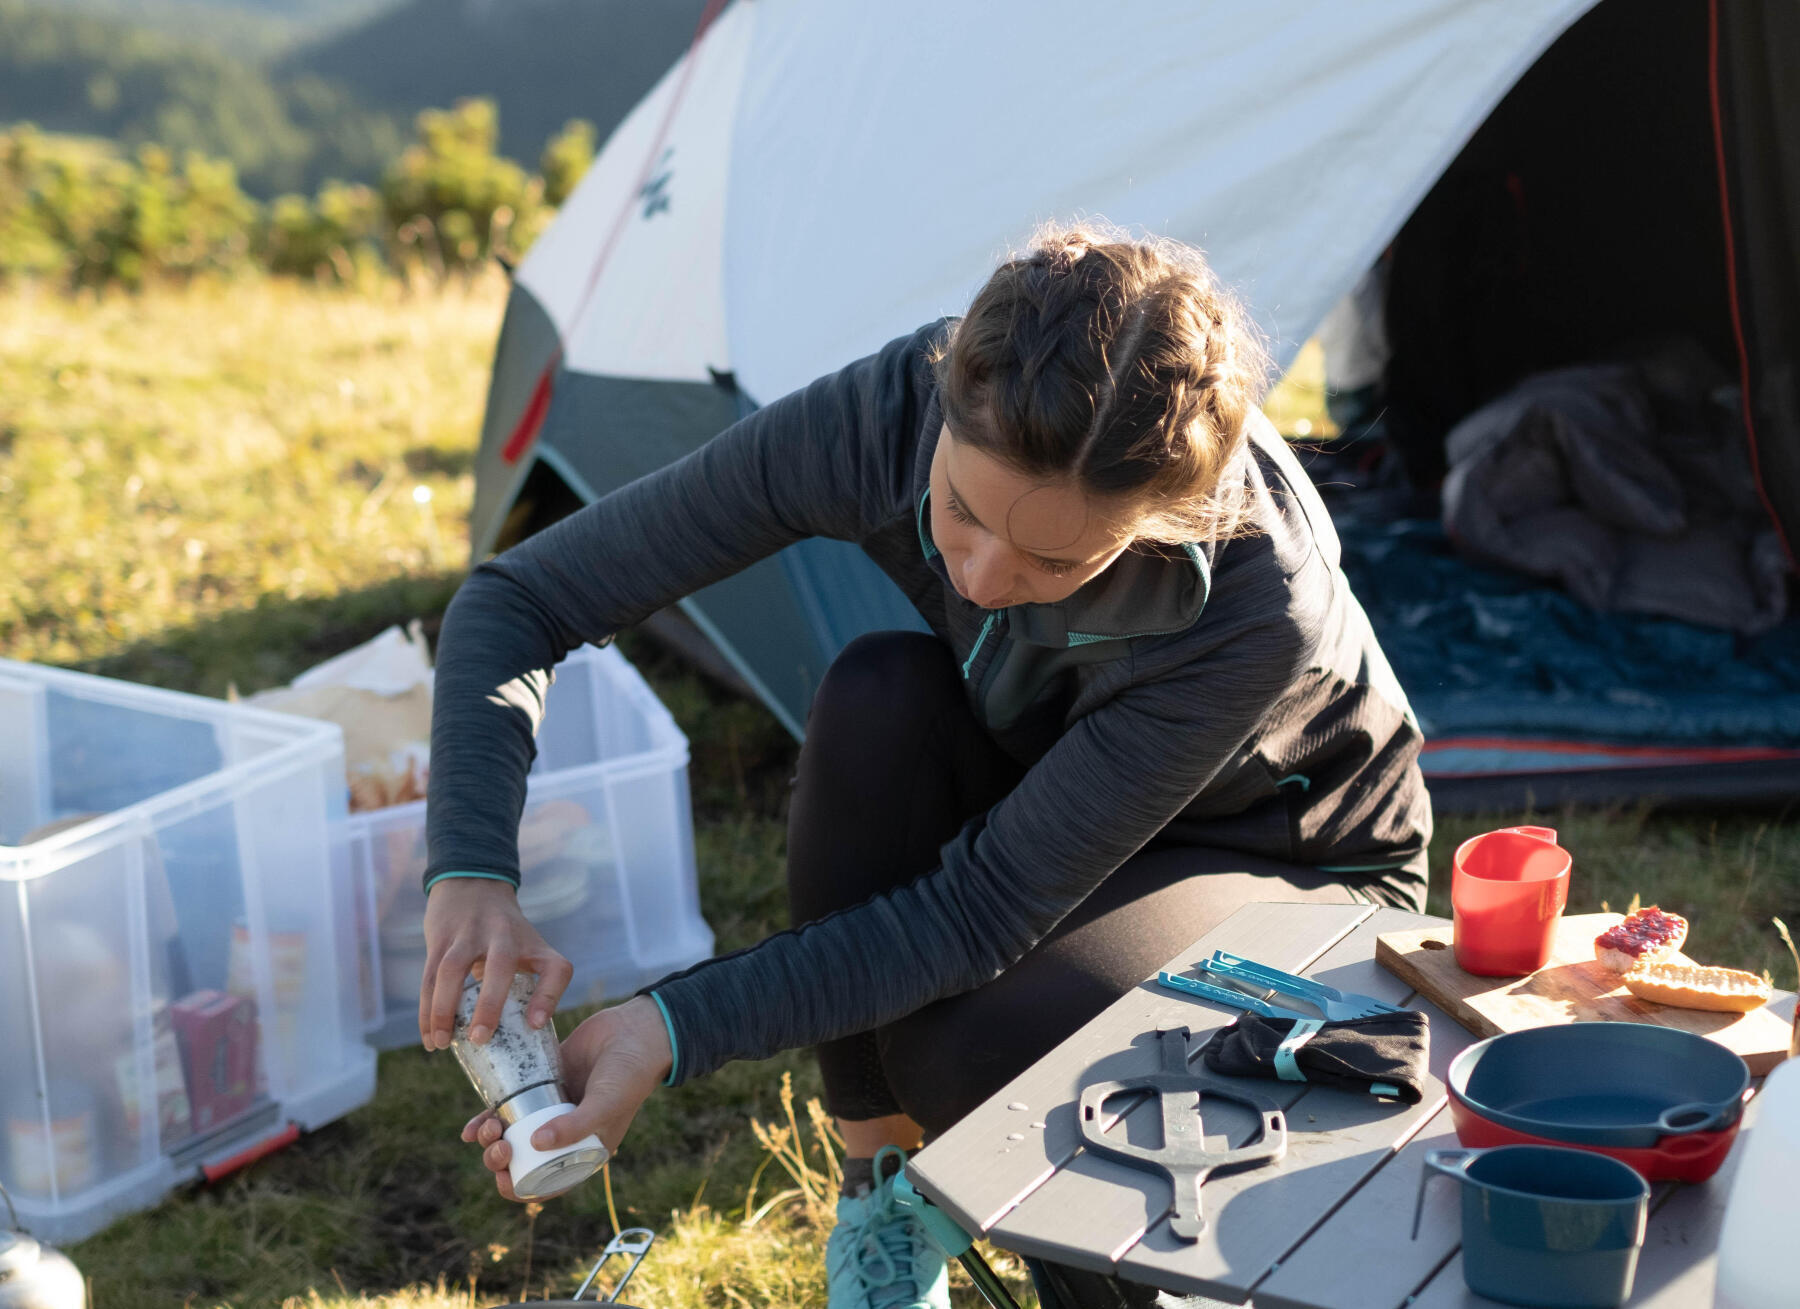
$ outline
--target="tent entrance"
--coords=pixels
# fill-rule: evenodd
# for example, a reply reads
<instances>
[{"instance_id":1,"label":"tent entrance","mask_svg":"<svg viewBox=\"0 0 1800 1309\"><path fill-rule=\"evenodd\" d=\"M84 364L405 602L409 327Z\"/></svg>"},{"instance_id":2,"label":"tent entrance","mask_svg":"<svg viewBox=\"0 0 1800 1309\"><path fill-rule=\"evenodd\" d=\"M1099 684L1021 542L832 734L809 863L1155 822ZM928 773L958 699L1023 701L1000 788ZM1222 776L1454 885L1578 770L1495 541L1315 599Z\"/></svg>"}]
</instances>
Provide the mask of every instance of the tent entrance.
<instances>
[{"instance_id":1,"label":"tent entrance","mask_svg":"<svg viewBox=\"0 0 1800 1309\"><path fill-rule=\"evenodd\" d=\"M1633 356L1678 341L1739 395L1741 334L1753 366L1777 337L1747 329L1793 321L1792 270L1746 284L1742 265L1770 266L1767 250L1742 232L1780 230L1757 197L1791 191L1766 179L1788 165L1776 149L1747 152L1742 143L1796 140L1795 96L1765 91L1753 116L1733 110L1743 84L1762 84L1729 27L1715 43L1712 12L1703 0L1607 0L1570 28L1514 86L1406 222L1384 258L1386 333L1391 350L1375 437L1390 450L1381 474L1371 475L1370 447L1341 449L1315 466L1345 543L1345 567L1431 739L1427 771L1438 807L1451 810L1540 802L1786 802L1800 785L1800 620L1748 636L1670 619L1594 611L1528 576L1470 564L1452 549L1438 520L1438 491L1447 467L1445 436L1460 420L1536 373ZM1792 452L1800 437L1775 388L1792 380L1752 367L1759 454ZM1784 458L1762 458L1763 497L1776 520L1800 507ZM1732 184L1721 196L1721 145Z\"/></svg>"}]
</instances>

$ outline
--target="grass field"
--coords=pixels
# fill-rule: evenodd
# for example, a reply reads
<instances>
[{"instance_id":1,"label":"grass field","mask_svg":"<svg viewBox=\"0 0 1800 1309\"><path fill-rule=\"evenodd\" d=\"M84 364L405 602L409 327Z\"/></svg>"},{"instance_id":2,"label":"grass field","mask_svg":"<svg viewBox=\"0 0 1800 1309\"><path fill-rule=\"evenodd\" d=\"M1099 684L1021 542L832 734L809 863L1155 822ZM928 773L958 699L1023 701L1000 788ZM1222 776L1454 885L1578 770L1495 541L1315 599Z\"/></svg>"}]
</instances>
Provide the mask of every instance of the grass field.
<instances>
[{"instance_id":1,"label":"grass field","mask_svg":"<svg viewBox=\"0 0 1800 1309\"><path fill-rule=\"evenodd\" d=\"M251 281L92 302L14 291L0 297L0 553L0 653L215 695L270 686L393 623L441 612L465 565L470 460L505 289L497 280L430 296L354 296L281 282ZM101 1305L447 1309L571 1289L614 1225L606 1188L593 1184L535 1214L497 1199L473 1152L455 1140L473 1097L447 1055L384 1054L374 1103L215 1188L180 1194L74 1248ZM798 1054L723 1072L650 1101L612 1171L610 1203L620 1223L655 1226L663 1236L628 1297L645 1305L792 1306L823 1303L821 1178L830 1168L804 1107L818 1089L810 1061ZM1635 812L1552 816L1579 860L1575 908L1656 900L1695 917L1695 952L1796 978L1767 921L1800 908L1800 824L1764 816L1674 817ZM725 950L786 925L781 870L785 786L796 748L767 713L706 686L642 640L625 641L691 738L702 905ZM789 1125L782 1080L792 1075L792 1135L808 1148L804 1186L759 1142L751 1122ZM1513 815L1442 822L1432 856L1440 870L1456 840ZM1277 399L1286 422L1317 411L1316 376Z\"/></svg>"}]
</instances>

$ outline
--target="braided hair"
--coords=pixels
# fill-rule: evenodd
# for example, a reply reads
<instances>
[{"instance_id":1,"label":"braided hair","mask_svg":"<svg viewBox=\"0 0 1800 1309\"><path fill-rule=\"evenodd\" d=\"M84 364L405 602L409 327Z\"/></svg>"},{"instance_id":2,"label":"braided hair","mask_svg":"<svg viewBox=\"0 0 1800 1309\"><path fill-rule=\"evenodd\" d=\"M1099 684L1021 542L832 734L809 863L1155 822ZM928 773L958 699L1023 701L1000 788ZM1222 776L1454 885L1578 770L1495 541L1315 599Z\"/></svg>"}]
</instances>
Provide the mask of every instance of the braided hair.
<instances>
[{"instance_id":1,"label":"braided hair","mask_svg":"<svg viewBox=\"0 0 1800 1309\"><path fill-rule=\"evenodd\" d=\"M1072 478L1089 494L1130 504L1138 537L1170 543L1229 536L1236 530L1234 488L1224 484L1246 440L1245 419L1261 398L1268 360L1244 310L1218 283L1199 251L1170 239L1138 237L1088 224L1046 229L995 271L934 359L946 421L954 437L1036 478Z\"/></svg>"}]
</instances>

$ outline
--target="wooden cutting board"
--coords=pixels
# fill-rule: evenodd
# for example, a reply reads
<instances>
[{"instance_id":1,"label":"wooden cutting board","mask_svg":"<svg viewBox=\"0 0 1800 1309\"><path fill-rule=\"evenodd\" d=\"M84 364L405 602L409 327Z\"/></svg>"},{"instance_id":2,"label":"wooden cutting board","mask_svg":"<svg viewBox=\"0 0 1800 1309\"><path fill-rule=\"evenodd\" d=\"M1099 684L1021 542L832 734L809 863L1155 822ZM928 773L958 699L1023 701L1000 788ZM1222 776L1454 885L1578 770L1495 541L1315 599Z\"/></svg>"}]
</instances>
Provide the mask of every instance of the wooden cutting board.
<instances>
[{"instance_id":1,"label":"wooden cutting board","mask_svg":"<svg viewBox=\"0 0 1800 1309\"><path fill-rule=\"evenodd\" d=\"M1542 1026L1588 1021L1630 1021L1655 1023L1705 1035L1744 1057L1754 1075L1764 1075L1788 1054L1794 996L1777 991L1775 1002L1745 1014L1716 1013L1661 1005L1635 997L1594 956L1593 939L1622 918L1620 914L1600 913L1562 917L1550 963L1524 978L1485 978L1464 972L1455 962L1450 926L1385 933L1377 937L1376 961L1481 1037Z\"/></svg>"}]
</instances>

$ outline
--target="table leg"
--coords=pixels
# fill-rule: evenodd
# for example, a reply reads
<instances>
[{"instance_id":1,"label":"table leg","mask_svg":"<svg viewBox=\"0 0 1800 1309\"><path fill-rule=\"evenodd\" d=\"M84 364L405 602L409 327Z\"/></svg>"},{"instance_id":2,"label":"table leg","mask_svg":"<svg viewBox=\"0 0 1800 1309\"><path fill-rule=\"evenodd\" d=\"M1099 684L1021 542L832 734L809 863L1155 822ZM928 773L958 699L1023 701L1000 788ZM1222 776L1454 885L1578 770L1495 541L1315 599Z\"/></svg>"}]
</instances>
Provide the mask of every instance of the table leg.
<instances>
[{"instance_id":1,"label":"table leg","mask_svg":"<svg viewBox=\"0 0 1800 1309\"><path fill-rule=\"evenodd\" d=\"M978 1251L971 1247L957 1257L959 1262L988 1303L996 1309L1019 1309L1017 1303L1003 1283L987 1264Z\"/></svg>"}]
</instances>

